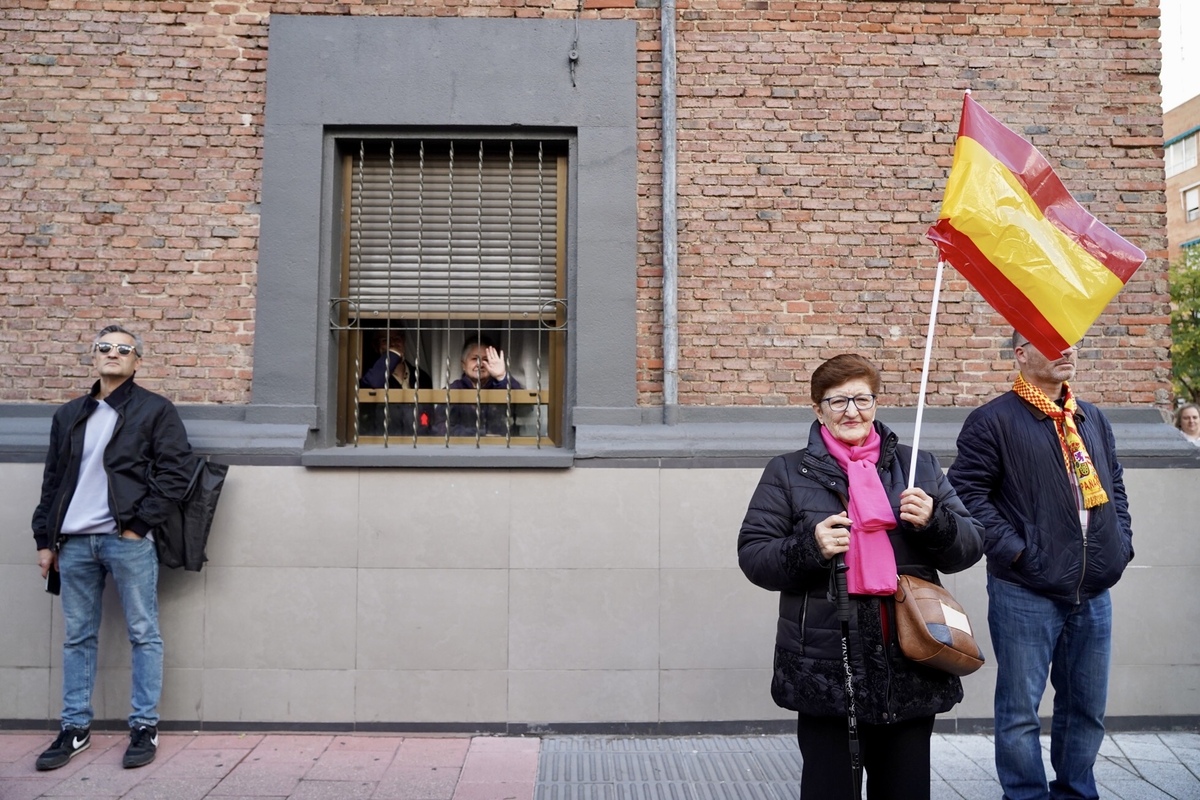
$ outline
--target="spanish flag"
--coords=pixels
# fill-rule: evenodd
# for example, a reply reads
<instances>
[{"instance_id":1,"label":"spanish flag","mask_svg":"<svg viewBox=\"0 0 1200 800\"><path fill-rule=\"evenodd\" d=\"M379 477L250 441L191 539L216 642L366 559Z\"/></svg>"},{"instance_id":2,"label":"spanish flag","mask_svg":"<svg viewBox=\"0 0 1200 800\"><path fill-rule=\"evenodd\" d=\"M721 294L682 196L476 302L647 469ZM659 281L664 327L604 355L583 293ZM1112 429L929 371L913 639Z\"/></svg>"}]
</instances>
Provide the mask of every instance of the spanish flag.
<instances>
[{"instance_id":1,"label":"spanish flag","mask_svg":"<svg viewBox=\"0 0 1200 800\"><path fill-rule=\"evenodd\" d=\"M1000 314L1046 356L1054 358L1079 341L1146 258L1145 253L1105 226L1074 200L1041 153L983 109L967 93L964 100L957 141L939 218L926 235L936 243L943 260L953 265Z\"/></svg>"}]
</instances>

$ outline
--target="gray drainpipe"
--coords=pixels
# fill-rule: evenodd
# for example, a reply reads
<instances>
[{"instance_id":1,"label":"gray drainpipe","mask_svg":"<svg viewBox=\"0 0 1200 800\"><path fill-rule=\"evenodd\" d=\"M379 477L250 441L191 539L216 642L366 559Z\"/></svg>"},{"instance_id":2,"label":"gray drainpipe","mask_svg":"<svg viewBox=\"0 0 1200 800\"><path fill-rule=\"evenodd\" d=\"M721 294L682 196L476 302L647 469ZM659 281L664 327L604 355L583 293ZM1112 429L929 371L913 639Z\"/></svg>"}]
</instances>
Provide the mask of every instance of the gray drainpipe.
<instances>
[{"instance_id":1,"label":"gray drainpipe","mask_svg":"<svg viewBox=\"0 0 1200 800\"><path fill-rule=\"evenodd\" d=\"M677 300L678 265L677 231L676 134L676 109L675 0L661 0L660 14L661 34L661 59L662 167L662 224L663 254L662 295L663 334L663 422L671 426L678 422L678 323Z\"/></svg>"}]
</instances>

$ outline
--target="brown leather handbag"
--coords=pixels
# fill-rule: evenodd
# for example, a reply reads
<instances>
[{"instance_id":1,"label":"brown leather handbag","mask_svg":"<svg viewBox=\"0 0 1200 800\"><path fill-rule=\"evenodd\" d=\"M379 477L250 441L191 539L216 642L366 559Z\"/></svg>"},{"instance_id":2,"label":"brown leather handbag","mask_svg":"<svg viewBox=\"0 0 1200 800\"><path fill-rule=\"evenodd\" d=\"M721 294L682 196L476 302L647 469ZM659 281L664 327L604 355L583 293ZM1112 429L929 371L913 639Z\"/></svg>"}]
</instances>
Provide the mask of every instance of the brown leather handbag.
<instances>
[{"instance_id":1,"label":"brown leather handbag","mask_svg":"<svg viewBox=\"0 0 1200 800\"><path fill-rule=\"evenodd\" d=\"M985 663L985 657L974 638L969 620L963 608L944 587L911 575L900 575L895 596L895 611L900 649L908 659L957 676L967 675L979 669Z\"/></svg>"}]
</instances>

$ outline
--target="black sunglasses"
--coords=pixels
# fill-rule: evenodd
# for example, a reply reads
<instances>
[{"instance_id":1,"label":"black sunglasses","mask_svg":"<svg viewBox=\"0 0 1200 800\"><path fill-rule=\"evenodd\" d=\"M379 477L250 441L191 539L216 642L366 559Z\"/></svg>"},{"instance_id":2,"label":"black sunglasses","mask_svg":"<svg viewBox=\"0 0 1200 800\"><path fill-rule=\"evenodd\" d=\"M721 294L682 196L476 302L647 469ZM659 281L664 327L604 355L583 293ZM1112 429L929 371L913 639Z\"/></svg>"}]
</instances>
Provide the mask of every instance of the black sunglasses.
<instances>
[{"instance_id":1,"label":"black sunglasses","mask_svg":"<svg viewBox=\"0 0 1200 800\"><path fill-rule=\"evenodd\" d=\"M135 346L127 344L117 344L102 342L94 344L94 350L102 354L108 354L111 350L115 348L120 356L124 356L128 355L136 350Z\"/></svg>"}]
</instances>

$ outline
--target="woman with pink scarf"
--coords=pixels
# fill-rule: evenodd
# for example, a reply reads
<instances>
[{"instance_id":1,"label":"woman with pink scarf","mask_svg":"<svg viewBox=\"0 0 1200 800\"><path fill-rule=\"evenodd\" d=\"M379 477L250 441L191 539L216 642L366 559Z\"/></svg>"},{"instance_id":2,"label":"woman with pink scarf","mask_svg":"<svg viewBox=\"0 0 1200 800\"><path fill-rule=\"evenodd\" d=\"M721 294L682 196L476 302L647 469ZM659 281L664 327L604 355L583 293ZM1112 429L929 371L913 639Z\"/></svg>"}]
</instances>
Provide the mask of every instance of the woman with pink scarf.
<instances>
[{"instance_id":1,"label":"woman with pink scarf","mask_svg":"<svg viewBox=\"0 0 1200 800\"><path fill-rule=\"evenodd\" d=\"M963 698L959 678L904 659L896 639L893 595L898 572L938 582L938 574L962 571L982 557L981 526L966 512L933 454L919 451L913 488L907 489L911 449L875 417L881 381L878 369L863 356L842 353L819 365L810 379L815 418L806 449L774 458L767 466L751 500L738 539L739 562L746 576L757 585L780 594L772 694L776 704L798 712L798 741L804 762L800 800L847 800L853 796L841 627L834 598L834 568L840 557L845 560L850 609L848 649L859 740L869 800L928 800L930 793L930 741L935 715L949 710Z\"/></svg>"}]
</instances>

